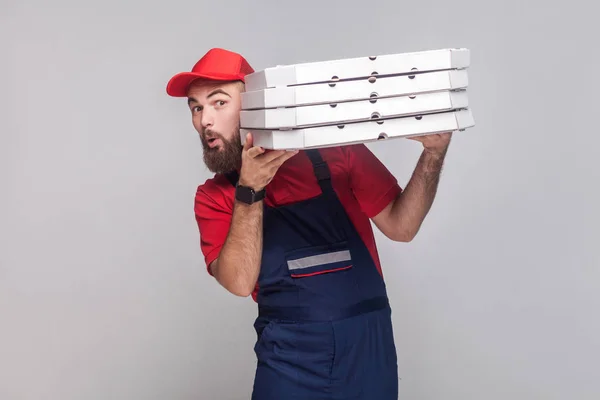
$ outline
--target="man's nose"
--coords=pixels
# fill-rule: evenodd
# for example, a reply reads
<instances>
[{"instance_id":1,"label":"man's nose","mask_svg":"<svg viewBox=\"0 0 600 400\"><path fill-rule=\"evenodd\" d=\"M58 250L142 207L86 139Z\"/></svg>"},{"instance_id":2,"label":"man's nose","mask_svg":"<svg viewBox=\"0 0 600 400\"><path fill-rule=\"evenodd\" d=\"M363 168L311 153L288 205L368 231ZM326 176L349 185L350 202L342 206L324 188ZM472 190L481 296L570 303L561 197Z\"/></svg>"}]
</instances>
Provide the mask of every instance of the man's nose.
<instances>
[{"instance_id":1,"label":"man's nose","mask_svg":"<svg viewBox=\"0 0 600 400\"><path fill-rule=\"evenodd\" d=\"M203 109L201 123L204 129L205 128L212 127L214 123L214 117L212 113L209 110L205 109L204 111Z\"/></svg>"}]
</instances>

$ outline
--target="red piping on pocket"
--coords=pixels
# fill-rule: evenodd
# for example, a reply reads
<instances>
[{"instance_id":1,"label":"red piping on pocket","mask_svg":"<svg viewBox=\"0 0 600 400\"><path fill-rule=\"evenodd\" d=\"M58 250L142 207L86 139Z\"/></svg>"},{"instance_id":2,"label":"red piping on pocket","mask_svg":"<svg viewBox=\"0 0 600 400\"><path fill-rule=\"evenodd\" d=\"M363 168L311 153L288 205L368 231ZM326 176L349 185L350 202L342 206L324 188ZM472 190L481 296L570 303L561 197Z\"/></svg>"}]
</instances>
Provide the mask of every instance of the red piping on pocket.
<instances>
[{"instance_id":1,"label":"red piping on pocket","mask_svg":"<svg viewBox=\"0 0 600 400\"><path fill-rule=\"evenodd\" d=\"M352 268L352 264L348 266L335 269L320 271L312 273L304 274L291 274L291 276L295 278L302 277L307 277L314 276L327 273L336 272L349 269Z\"/></svg>"}]
</instances>

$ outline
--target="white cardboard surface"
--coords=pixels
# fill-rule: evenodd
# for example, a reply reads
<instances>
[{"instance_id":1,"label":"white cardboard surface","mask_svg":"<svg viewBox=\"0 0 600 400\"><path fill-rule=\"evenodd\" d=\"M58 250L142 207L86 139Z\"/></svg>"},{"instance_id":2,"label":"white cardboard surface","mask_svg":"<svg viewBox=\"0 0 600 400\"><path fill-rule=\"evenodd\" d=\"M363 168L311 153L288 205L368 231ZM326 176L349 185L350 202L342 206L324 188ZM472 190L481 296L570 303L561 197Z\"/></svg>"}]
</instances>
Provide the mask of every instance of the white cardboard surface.
<instances>
[{"instance_id":1,"label":"white cardboard surface","mask_svg":"<svg viewBox=\"0 0 600 400\"><path fill-rule=\"evenodd\" d=\"M246 76L246 90L251 91L282 86L298 85L361 78L376 75L392 75L441 70L469 68L470 60L470 53L468 49L462 48L458 49L446 49L417 52L381 55L372 57L362 57L286 65L268 68L253 73Z\"/></svg>"},{"instance_id":2,"label":"white cardboard surface","mask_svg":"<svg viewBox=\"0 0 600 400\"><path fill-rule=\"evenodd\" d=\"M301 106L306 105L336 103L348 101L367 100L373 95L379 98L425 93L437 91L464 89L468 88L468 70L451 70L447 71L432 72L414 75L412 79L407 76L399 76L378 78L371 82L366 78L360 80L346 81L339 82L332 86L327 83L299 86L270 88L253 91L246 91L241 94L242 106L243 110Z\"/></svg>"},{"instance_id":3,"label":"white cardboard surface","mask_svg":"<svg viewBox=\"0 0 600 400\"><path fill-rule=\"evenodd\" d=\"M246 133L252 132L255 145L269 149L284 149L288 150L329 147L358 143L365 143L378 140L430 134L462 130L473 127L475 123L470 109L423 115L419 118L411 116L384 120L363 122L347 124L341 129L336 126L315 127L285 131L277 130L255 130L240 129L242 143L245 143Z\"/></svg>"},{"instance_id":4,"label":"white cardboard surface","mask_svg":"<svg viewBox=\"0 0 600 400\"><path fill-rule=\"evenodd\" d=\"M319 125L335 125L369 120L379 118L383 119L418 114L454 110L468 107L468 97L466 91L443 91L410 96L406 96L369 100L289 108L284 108L246 111L242 110L240 114L241 127L251 129L269 129L276 130L280 129L308 127Z\"/></svg>"}]
</instances>

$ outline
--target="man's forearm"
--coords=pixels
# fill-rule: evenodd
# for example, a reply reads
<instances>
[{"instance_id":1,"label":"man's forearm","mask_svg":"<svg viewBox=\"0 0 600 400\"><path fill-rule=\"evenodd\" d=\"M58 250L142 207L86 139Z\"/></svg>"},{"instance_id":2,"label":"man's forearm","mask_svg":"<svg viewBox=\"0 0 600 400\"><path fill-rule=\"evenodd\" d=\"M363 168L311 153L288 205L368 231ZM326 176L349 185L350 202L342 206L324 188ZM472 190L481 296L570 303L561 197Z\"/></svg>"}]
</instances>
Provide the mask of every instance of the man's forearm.
<instances>
[{"instance_id":1,"label":"man's forearm","mask_svg":"<svg viewBox=\"0 0 600 400\"><path fill-rule=\"evenodd\" d=\"M422 153L413 174L402 193L394 204L392 211L392 217L396 222L398 229L402 232L401 235L406 240L412 240L418 232L434 201L446 152L432 152L426 149Z\"/></svg>"},{"instance_id":2,"label":"man's forearm","mask_svg":"<svg viewBox=\"0 0 600 400\"><path fill-rule=\"evenodd\" d=\"M212 268L213 274L218 281L229 291L240 296L247 296L251 294L256 284L261 264L263 241L263 201L248 205L235 201L229 233L218 258Z\"/></svg>"}]
</instances>

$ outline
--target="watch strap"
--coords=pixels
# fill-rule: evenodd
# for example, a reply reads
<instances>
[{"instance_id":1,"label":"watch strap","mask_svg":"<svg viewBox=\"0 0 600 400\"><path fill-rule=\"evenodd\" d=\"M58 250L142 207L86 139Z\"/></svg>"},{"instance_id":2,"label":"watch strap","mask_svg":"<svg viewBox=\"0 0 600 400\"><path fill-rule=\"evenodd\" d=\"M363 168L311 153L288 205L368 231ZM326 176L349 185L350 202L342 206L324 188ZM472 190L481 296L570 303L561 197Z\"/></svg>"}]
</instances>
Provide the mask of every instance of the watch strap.
<instances>
[{"instance_id":1,"label":"watch strap","mask_svg":"<svg viewBox=\"0 0 600 400\"><path fill-rule=\"evenodd\" d=\"M249 187L243 186L238 183L235 189L235 198L240 201L247 204L252 204L262 200L265 198L266 192L265 187L261 190L257 191Z\"/></svg>"}]
</instances>

